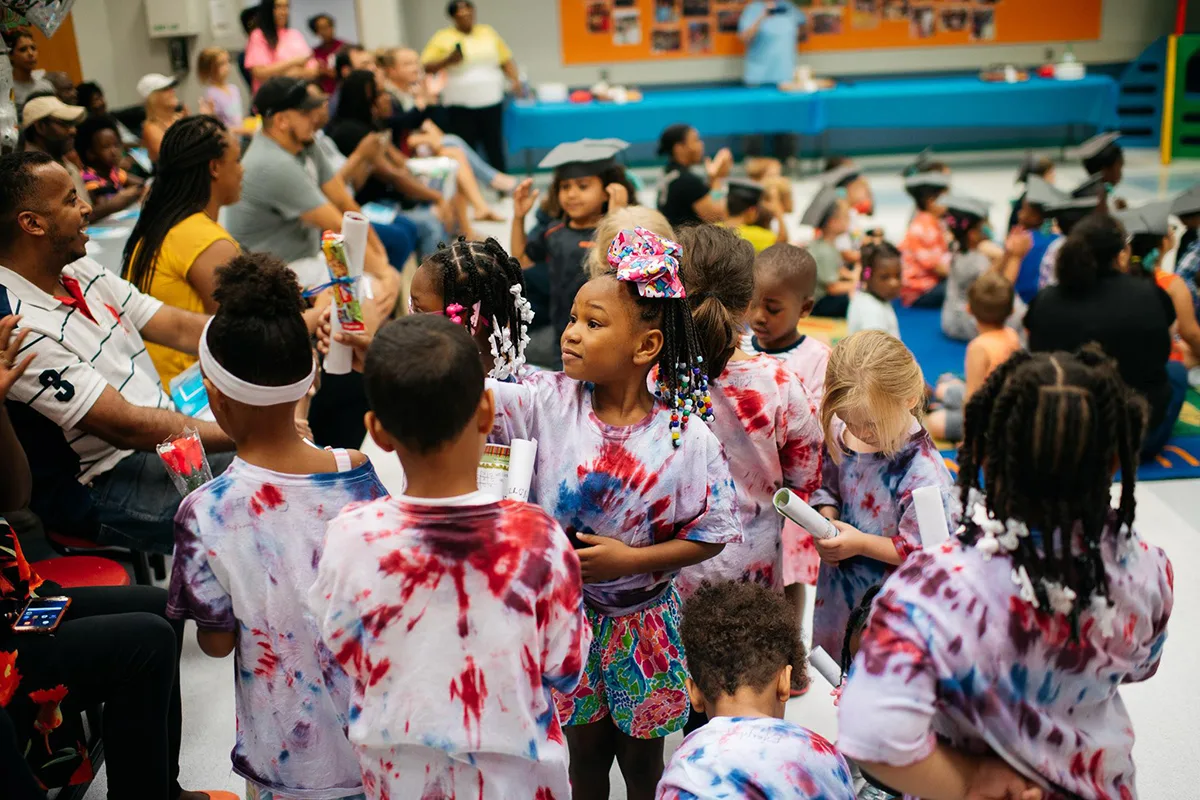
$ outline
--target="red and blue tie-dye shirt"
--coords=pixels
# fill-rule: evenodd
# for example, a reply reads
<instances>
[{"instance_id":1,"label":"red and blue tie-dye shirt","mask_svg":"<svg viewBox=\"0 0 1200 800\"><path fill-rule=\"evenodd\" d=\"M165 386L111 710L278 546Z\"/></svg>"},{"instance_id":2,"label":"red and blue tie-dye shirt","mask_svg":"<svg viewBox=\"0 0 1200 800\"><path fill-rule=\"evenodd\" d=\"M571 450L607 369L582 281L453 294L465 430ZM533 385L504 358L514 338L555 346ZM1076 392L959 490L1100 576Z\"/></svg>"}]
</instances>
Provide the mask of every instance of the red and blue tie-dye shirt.
<instances>
[{"instance_id":1,"label":"red and blue tie-dye shirt","mask_svg":"<svg viewBox=\"0 0 1200 800\"><path fill-rule=\"evenodd\" d=\"M901 558L919 549L922 543L911 495L914 489L929 485L941 487L947 521L953 519L956 506L952 489L953 483L942 457L928 432L915 419L909 440L890 458L881 453L860 453L852 451L841 442L844 428L836 419L835 435L842 450L841 463L836 462L827 451L824 458L822 486L809 501L814 508L831 504L839 509L841 520L868 534L890 538ZM833 565L822 563L819 571L813 621L813 647L820 646L835 659L840 654L850 614L869 588L882 583L894 566L863 556L856 556Z\"/></svg>"},{"instance_id":2,"label":"red and blue tie-dye shirt","mask_svg":"<svg viewBox=\"0 0 1200 800\"><path fill-rule=\"evenodd\" d=\"M855 794L848 765L832 744L819 735L791 722L769 717L716 717L685 738L666 767L657 789L656 800L854 800Z\"/></svg>"},{"instance_id":3,"label":"red and blue tie-dye shirt","mask_svg":"<svg viewBox=\"0 0 1200 800\"><path fill-rule=\"evenodd\" d=\"M723 446L737 492L739 517L743 532L742 544L728 544L718 556L682 570L677 582L681 593L686 597L705 579L747 581L778 589L782 587L781 552L782 517L774 510L772 499L777 490L786 486L806 497L820 487L823 434L813 401L798 378L779 362L767 355L731 362L710 386L715 418L709 426Z\"/></svg>"},{"instance_id":4,"label":"red and blue tie-dye shirt","mask_svg":"<svg viewBox=\"0 0 1200 800\"><path fill-rule=\"evenodd\" d=\"M1146 680L1157 670L1173 600L1173 574L1164 552L1136 537L1112 534L1111 527L1100 545L1113 608L1101 612L1096 601L1079 616L1080 641L1072 641L1068 617L1037 608L1021 598L1007 554L985 559L983 552L952 539L936 549L913 554L888 580L876 601L839 706L839 748L850 758L903 766L929 756L939 737L968 752L993 751L1018 770L1051 790L1050 797L1129 800L1137 796L1132 750L1135 735L1118 691L1122 684Z\"/></svg>"},{"instance_id":5,"label":"red and blue tie-dye shirt","mask_svg":"<svg viewBox=\"0 0 1200 800\"><path fill-rule=\"evenodd\" d=\"M797 375L819 409L823 400L826 371L831 353L830 345L809 335L804 335L793 345L785 349L769 350L762 348L752 334L747 333L741 339L741 349L750 355L763 354L779 360L792 372Z\"/></svg>"},{"instance_id":6,"label":"red and blue tie-dye shirt","mask_svg":"<svg viewBox=\"0 0 1200 800\"><path fill-rule=\"evenodd\" d=\"M660 403L643 420L632 426L615 426L602 422L592 410L592 386L556 372L538 372L513 385L488 382L497 399L497 426L492 439L504 442L509 437L538 439L537 466L529 497L549 512L569 535L580 533L613 537L632 547L650 546L676 539L710 543L740 543L743 535L738 517L736 490L719 440L700 420L693 417L683 432L680 447L671 446L670 411ZM654 603L670 588L675 572L637 574L583 586L590 607L613 617L631 613Z\"/></svg>"},{"instance_id":7,"label":"red and blue tie-dye shirt","mask_svg":"<svg viewBox=\"0 0 1200 800\"><path fill-rule=\"evenodd\" d=\"M237 632L234 676L237 707L237 739L231 755L235 772L262 788L295 797L334 798L361 793L361 775L355 754L344 736L351 696L351 682L320 642L318 627L306 608L307 592L315 581L328 521L348 504L383 496L386 492L369 462L347 472L301 475L276 473L236 459L222 475L185 497L175 518L175 551L167 614L177 619L194 619L201 630Z\"/></svg>"},{"instance_id":8,"label":"red and blue tie-dye shirt","mask_svg":"<svg viewBox=\"0 0 1200 800\"><path fill-rule=\"evenodd\" d=\"M481 493L441 501L389 497L347 509L329 524L325 553L309 601L324 640L354 682L348 737L360 754L365 792L372 798L443 797L425 790L457 783L452 764L477 770L478 798L568 797L567 752L549 689L569 692L577 686L591 641L591 627L584 616L578 558L556 522L535 505L510 501L494 502Z\"/></svg>"}]
</instances>

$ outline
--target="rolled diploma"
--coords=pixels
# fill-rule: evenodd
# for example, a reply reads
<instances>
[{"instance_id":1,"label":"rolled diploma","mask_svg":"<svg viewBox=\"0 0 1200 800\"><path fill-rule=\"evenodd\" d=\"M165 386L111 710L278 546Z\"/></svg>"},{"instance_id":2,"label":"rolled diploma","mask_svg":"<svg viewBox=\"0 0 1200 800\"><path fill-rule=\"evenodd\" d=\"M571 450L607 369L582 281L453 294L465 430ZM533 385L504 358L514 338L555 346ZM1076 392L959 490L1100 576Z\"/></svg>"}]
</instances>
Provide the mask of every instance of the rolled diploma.
<instances>
[{"instance_id":1,"label":"rolled diploma","mask_svg":"<svg viewBox=\"0 0 1200 800\"><path fill-rule=\"evenodd\" d=\"M355 212L345 212L343 217L342 232L347 264L350 275L358 283L363 275L365 252L370 222L363 216ZM349 346L336 341L336 334L343 332L335 306L331 310L331 337L329 351L324 360L324 370L329 374L341 375L350 373L352 366L352 350ZM351 288L357 292L357 285Z\"/></svg>"},{"instance_id":2,"label":"rolled diploma","mask_svg":"<svg viewBox=\"0 0 1200 800\"><path fill-rule=\"evenodd\" d=\"M508 482L505 497L509 499L518 500L523 502L528 500L530 486L536 458L538 444L536 439L530 440L515 438L510 443Z\"/></svg>"},{"instance_id":3,"label":"rolled diploma","mask_svg":"<svg viewBox=\"0 0 1200 800\"><path fill-rule=\"evenodd\" d=\"M938 486L928 485L913 490L912 498L917 518L923 548L932 548L938 546L949 538L948 523L945 514L941 490Z\"/></svg>"},{"instance_id":4,"label":"rolled diploma","mask_svg":"<svg viewBox=\"0 0 1200 800\"><path fill-rule=\"evenodd\" d=\"M833 524L787 488L783 488L776 492L773 499L773 503L777 511L783 516L799 525L815 537L821 539L828 539L837 536L837 529Z\"/></svg>"},{"instance_id":5,"label":"rolled diploma","mask_svg":"<svg viewBox=\"0 0 1200 800\"><path fill-rule=\"evenodd\" d=\"M810 650L809 663L834 689L840 685L842 678L840 667L822 647L818 646Z\"/></svg>"}]
</instances>

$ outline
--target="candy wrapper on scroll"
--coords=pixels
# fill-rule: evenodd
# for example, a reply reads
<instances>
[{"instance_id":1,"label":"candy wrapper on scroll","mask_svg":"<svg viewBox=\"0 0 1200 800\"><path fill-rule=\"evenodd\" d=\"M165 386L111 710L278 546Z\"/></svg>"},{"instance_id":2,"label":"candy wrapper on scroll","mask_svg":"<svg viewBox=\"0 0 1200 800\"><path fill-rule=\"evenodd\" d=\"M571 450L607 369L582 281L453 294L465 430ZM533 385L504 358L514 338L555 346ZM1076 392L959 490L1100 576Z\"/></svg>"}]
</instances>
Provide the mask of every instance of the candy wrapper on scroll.
<instances>
[{"instance_id":1,"label":"candy wrapper on scroll","mask_svg":"<svg viewBox=\"0 0 1200 800\"><path fill-rule=\"evenodd\" d=\"M174 484L184 497L207 482L213 477L198 431L193 428L186 428L182 433L174 435L161 444L157 445L157 452Z\"/></svg>"},{"instance_id":2,"label":"candy wrapper on scroll","mask_svg":"<svg viewBox=\"0 0 1200 800\"><path fill-rule=\"evenodd\" d=\"M358 279L361 275L361 267L356 270L350 258L344 235L327 230L322 237L322 247L329 273L334 299L334 316L331 320L333 330L353 334L366 332L365 320L359 296L359 284ZM330 351L325 360L325 370L331 374L347 374L350 370L350 349L336 342L331 342Z\"/></svg>"}]
</instances>

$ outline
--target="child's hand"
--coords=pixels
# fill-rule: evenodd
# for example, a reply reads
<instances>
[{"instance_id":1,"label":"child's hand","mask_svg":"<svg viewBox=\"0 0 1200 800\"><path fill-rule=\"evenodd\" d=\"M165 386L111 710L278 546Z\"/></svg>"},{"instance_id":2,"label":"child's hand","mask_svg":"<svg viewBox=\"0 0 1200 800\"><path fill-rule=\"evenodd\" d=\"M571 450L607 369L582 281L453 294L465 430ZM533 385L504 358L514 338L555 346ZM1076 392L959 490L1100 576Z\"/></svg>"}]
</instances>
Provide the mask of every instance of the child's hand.
<instances>
[{"instance_id":1,"label":"child's hand","mask_svg":"<svg viewBox=\"0 0 1200 800\"><path fill-rule=\"evenodd\" d=\"M607 581L637 573L636 550L614 538L576 533L576 538L587 546L576 551L580 561L582 579L586 584Z\"/></svg>"},{"instance_id":2,"label":"child's hand","mask_svg":"<svg viewBox=\"0 0 1200 800\"><path fill-rule=\"evenodd\" d=\"M610 183L605 187L608 198L608 213L628 206L629 200L629 196L627 188L623 185L618 183Z\"/></svg>"},{"instance_id":3,"label":"child's hand","mask_svg":"<svg viewBox=\"0 0 1200 800\"><path fill-rule=\"evenodd\" d=\"M365 365L366 354L373 337L370 333L358 334L349 334L340 331L336 336L335 340L352 348L352 369L356 372L362 372ZM330 311L328 307L323 314L316 332L318 350L323 355L328 355L331 335Z\"/></svg>"},{"instance_id":4,"label":"child's hand","mask_svg":"<svg viewBox=\"0 0 1200 800\"><path fill-rule=\"evenodd\" d=\"M821 539L814 537L814 541L820 557L826 563L835 565L842 561L861 554L863 541L867 535L849 524L836 520L831 520L838 531L838 535L831 539Z\"/></svg>"},{"instance_id":5,"label":"child's hand","mask_svg":"<svg viewBox=\"0 0 1200 800\"><path fill-rule=\"evenodd\" d=\"M532 209L539 195L539 191L532 188L532 178L526 178L518 184L512 195L514 216L517 218L524 218Z\"/></svg>"},{"instance_id":6,"label":"child's hand","mask_svg":"<svg viewBox=\"0 0 1200 800\"><path fill-rule=\"evenodd\" d=\"M977 763L977 767L969 782L965 800L1042 800L1043 791L998 758L984 758Z\"/></svg>"},{"instance_id":7,"label":"child's hand","mask_svg":"<svg viewBox=\"0 0 1200 800\"><path fill-rule=\"evenodd\" d=\"M1005 250L1013 256L1022 258L1032 249L1033 243L1032 236L1028 231L1019 228L1016 228L1007 235L1005 242Z\"/></svg>"}]
</instances>

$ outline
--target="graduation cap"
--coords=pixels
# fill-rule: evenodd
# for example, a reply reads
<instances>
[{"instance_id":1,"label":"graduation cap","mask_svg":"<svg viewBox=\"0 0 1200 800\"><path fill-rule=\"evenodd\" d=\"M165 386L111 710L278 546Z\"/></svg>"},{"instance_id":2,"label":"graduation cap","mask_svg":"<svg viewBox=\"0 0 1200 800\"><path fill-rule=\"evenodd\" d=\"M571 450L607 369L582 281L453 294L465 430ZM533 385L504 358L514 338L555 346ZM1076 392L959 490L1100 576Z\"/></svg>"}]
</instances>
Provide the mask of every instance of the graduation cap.
<instances>
[{"instance_id":1,"label":"graduation cap","mask_svg":"<svg viewBox=\"0 0 1200 800\"><path fill-rule=\"evenodd\" d=\"M739 214L758 205L766 189L759 183L744 179L729 179L727 183L727 206L730 214Z\"/></svg>"},{"instance_id":2,"label":"graduation cap","mask_svg":"<svg viewBox=\"0 0 1200 800\"><path fill-rule=\"evenodd\" d=\"M1035 155L1032 150L1027 150L1024 155L1019 168L1015 183L1027 183L1030 177L1042 177L1036 172L1045 160Z\"/></svg>"},{"instance_id":3,"label":"graduation cap","mask_svg":"<svg viewBox=\"0 0 1200 800\"><path fill-rule=\"evenodd\" d=\"M822 186L826 186L836 188L844 188L861 176L861 169L851 164L847 164L828 171L818 176L818 180Z\"/></svg>"},{"instance_id":4,"label":"graduation cap","mask_svg":"<svg viewBox=\"0 0 1200 800\"><path fill-rule=\"evenodd\" d=\"M629 147L629 143L623 140L614 138L604 139L584 139L573 142L562 143L553 148L539 163L539 168L558 170L559 176L564 179L580 178L599 175L617 166L616 156Z\"/></svg>"},{"instance_id":5,"label":"graduation cap","mask_svg":"<svg viewBox=\"0 0 1200 800\"><path fill-rule=\"evenodd\" d=\"M948 189L950 185L950 176L940 172L918 172L905 178L904 184L906 189L910 191L920 189Z\"/></svg>"},{"instance_id":6,"label":"graduation cap","mask_svg":"<svg viewBox=\"0 0 1200 800\"><path fill-rule=\"evenodd\" d=\"M1085 162L1097 159L1111 149L1119 151L1120 147L1116 144L1122 133L1118 131L1114 131L1096 135L1090 138L1072 150L1070 155Z\"/></svg>"},{"instance_id":7,"label":"graduation cap","mask_svg":"<svg viewBox=\"0 0 1200 800\"><path fill-rule=\"evenodd\" d=\"M1200 214L1200 183L1185 191L1174 200L1170 211L1180 217L1187 215Z\"/></svg>"},{"instance_id":8,"label":"graduation cap","mask_svg":"<svg viewBox=\"0 0 1200 800\"><path fill-rule=\"evenodd\" d=\"M1120 221L1128 237L1145 234L1166 237L1170 231L1170 223L1169 218L1174 200L1162 200L1145 204L1136 208L1129 208L1121 211L1115 212L1113 216Z\"/></svg>"},{"instance_id":9,"label":"graduation cap","mask_svg":"<svg viewBox=\"0 0 1200 800\"><path fill-rule=\"evenodd\" d=\"M1045 210L1057 204L1071 199L1070 195L1060 190L1042 178L1036 175L1029 175L1026 181L1026 190L1023 199L1031 205Z\"/></svg>"},{"instance_id":10,"label":"graduation cap","mask_svg":"<svg viewBox=\"0 0 1200 800\"><path fill-rule=\"evenodd\" d=\"M933 157L934 152L932 147L927 147L918 154L914 160L902 172L902 176L906 178L916 174L928 172L932 170L935 164Z\"/></svg>"},{"instance_id":11,"label":"graduation cap","mask_svg":"<svg viewBox=\"0 0 1200 800\"><path fill-rule=\"evenodd\" d=\"M967 196L950 194L944 197L941 202L946 208L948 212L957 216L978 218L984 220L988 219L990 212L990 204L978 198Z\"/></svg>"},{"instance_id":12,"label":"graduation cap","mask_svg":"<svg viewBox=\"0 0 1200 800\"><path fill-rule=\"evenodd\" d=\"M821 188L811 202L801 218L801 223L819 229L825 224L837 206L837 203L841 200L841 196L836 188L826 185Z\"/></svg>"},{"instance_id":13,"label":"graduation cap","mask_svg":"<svg viewBox=\"0 0 1200 800\"><path fill-rule=\"evenodd\" d=\"M1096 173L1086 179L1074 189L1070 193L1073 198L1080 198L1099 195L1099 190L1105 187L1106 182L1102 174Z\"/></svg>"}]
</instances>

